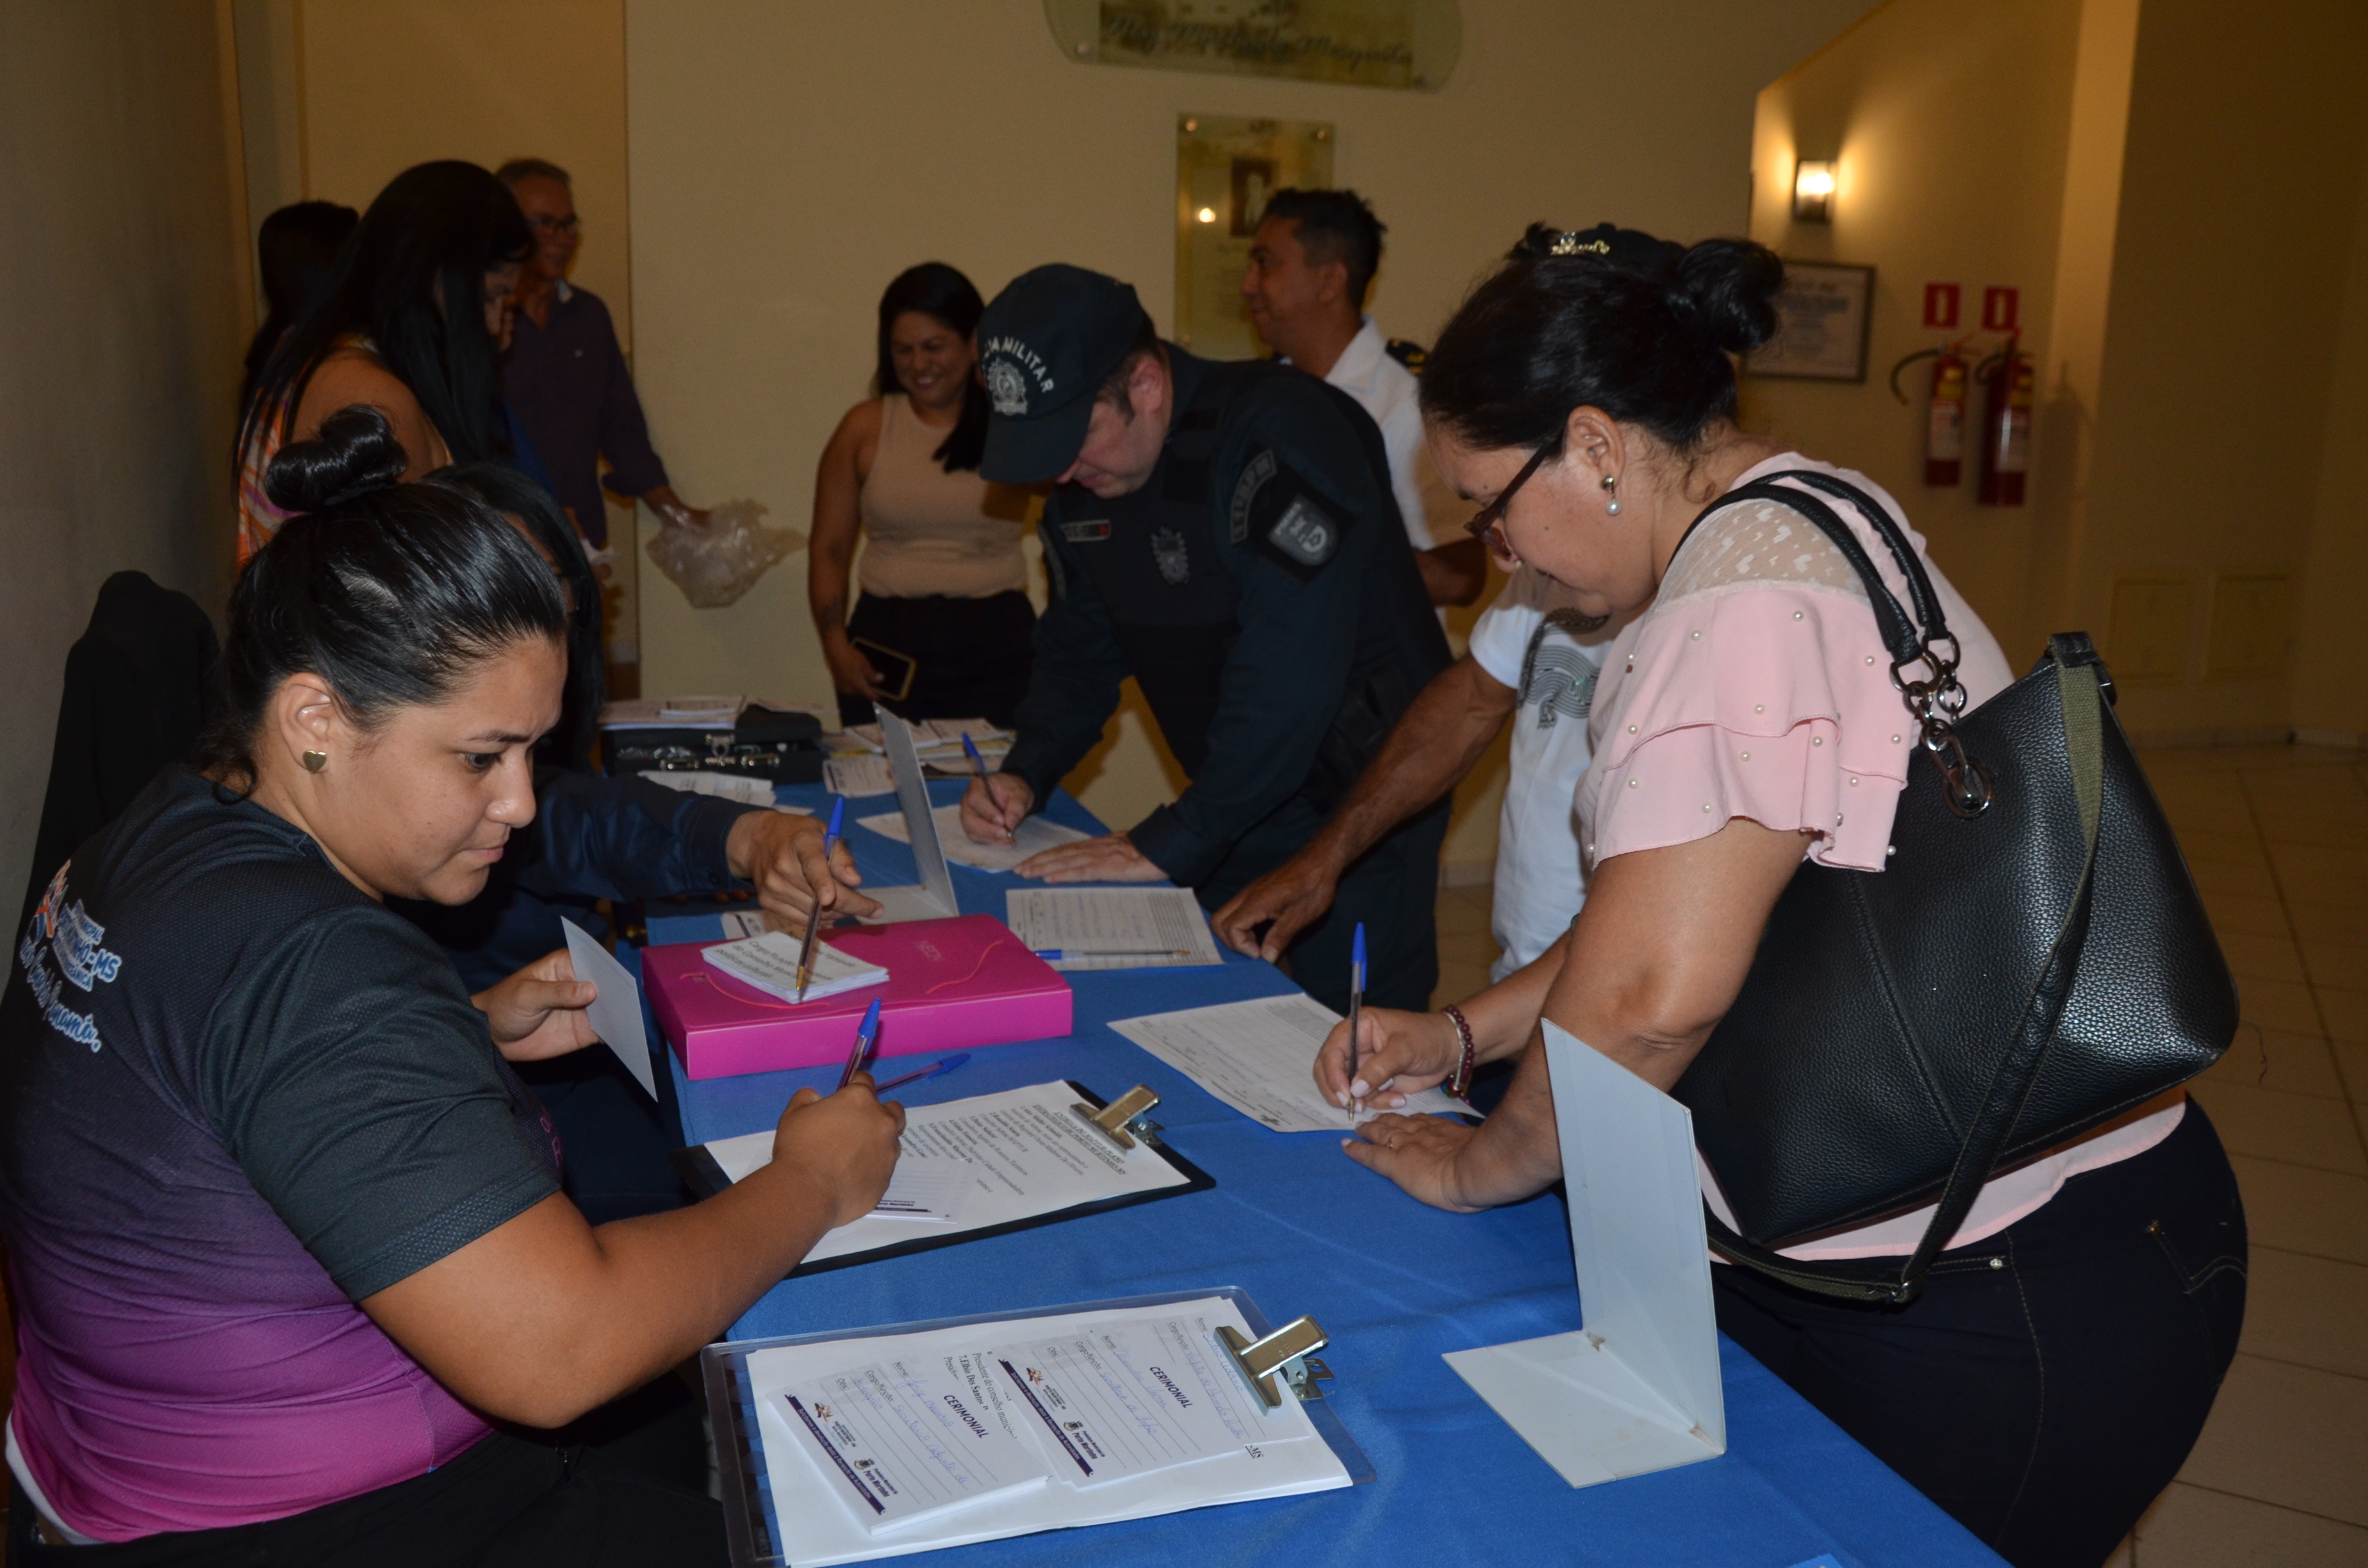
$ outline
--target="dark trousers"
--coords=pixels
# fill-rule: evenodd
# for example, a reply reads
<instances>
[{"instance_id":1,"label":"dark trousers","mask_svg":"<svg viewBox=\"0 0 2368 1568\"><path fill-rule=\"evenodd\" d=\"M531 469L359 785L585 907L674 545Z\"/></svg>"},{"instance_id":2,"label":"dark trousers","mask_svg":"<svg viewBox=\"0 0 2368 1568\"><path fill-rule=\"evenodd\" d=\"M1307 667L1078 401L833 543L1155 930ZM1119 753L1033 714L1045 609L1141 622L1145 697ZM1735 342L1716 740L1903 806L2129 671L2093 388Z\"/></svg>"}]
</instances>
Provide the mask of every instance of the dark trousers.
<instances>
[{"instance_id":1,"label":"dark trousers","mask_svg":"<svg viewBox=\"0 0 2368 1568\"><path fill-rule=\"evenodd\" d=\"M2150 1152L2071 1180L2043 1208L1988 1240L1941 1254L1918 1299L1902 1308L1862 1306L1803 1293L1736 1267L1713 1267L1718 1326L1869 1449L2018 1568L2098 1568L2183 1463L2201 1429L2235 1350L2244 1310L2248 1251L2245 1218L2231 1168L2202 1108L2191 1100L2180 1128Z\"/></svg>"},{"instance_id":2,"label":"dark trousers","mask_svg":"<svg viewBox=\"0 0 2368 1568\"><path fill-rule=\"evenodd\" d=\"M1450 802L1445 800L1402 824L1350 866L1325 915L1304 930L1286 949L1281 963L1300 987L1335 1011L1346 1014L1354 926L1366 926L1368 956L1366 1001L1375 1006L1426 1011L1439 975L1436 916L1440 856L1448 826ZM1294 801L1244 837L1195 894L1203 907L1213 912L1258 877L1285 862L1322 826L1326 815Z\"/></svg>"},{"instance_id":3,"label":"dark trousers","mask_svg":"<svg viewBox=\"0 0 2368 1568\"><path fill-rule=\"evenodd\" d=\"M906 698L885 704L905 720L984 718L1000 728L1009 728L1028 686L1032 665L1034 611L1025 593L1011 591L977 599L943 597L890 597L863 594L848 620L848 632L915 660L915 680ZM876 718L871 700L842 693L838 698L842 724L870 723Z\"/></svg>"},{"instance_id":4,"label":"dark trousers","mask_svg":"<svg viewBox=\"0 0 2368 1568\"><path fill-rule=\"evenodd\" d=\"M276 1520L226 1528L158 1535L111 1546L63 1547L42 1544L33 1533L33 1506L17 1487L9 1511L6 1562L13 1568L721 1568L727 1559L721 1507L704 1494L704 1439L698 1409L679 1381L668 1376L554 1434L499 1430L435 1471L391 1486Z\"/></svg>"}]
</instances>

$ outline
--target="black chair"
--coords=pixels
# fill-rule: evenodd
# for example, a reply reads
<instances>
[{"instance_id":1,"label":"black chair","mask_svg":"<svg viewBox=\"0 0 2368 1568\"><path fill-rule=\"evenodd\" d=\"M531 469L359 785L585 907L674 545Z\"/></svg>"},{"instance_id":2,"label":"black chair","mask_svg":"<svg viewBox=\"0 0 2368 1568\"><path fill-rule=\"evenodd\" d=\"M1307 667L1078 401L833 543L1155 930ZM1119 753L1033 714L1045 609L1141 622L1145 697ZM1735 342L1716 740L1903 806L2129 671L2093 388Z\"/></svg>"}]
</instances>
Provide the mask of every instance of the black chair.
<instances>
[{"instance_id":1,"label":"black chair","mask_svg":"<svg viewBox=\"0 0 2368 1568\"><path fill-rule=\"evenodd\" d=\"M88 628L69 652L49 778L34 853L30 882L17 928L21 933L51 879L82 844L121 812L167 765L188 757L201 729L218 643L211 623L194 599L159 585L141 571L123 571L103 584Z\"/></svg>"}]
</instances>

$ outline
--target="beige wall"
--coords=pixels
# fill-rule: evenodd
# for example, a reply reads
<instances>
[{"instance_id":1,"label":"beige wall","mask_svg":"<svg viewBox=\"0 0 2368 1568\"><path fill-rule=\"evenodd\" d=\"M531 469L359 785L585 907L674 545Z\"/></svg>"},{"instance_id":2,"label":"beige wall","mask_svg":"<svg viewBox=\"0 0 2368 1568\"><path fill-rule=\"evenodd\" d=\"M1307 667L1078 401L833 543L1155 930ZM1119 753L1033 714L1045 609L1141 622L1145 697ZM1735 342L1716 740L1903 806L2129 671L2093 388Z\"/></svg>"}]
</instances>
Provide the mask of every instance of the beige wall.
<instances>
[{"instance_id":1,"label":"beige wall","mask_svg":"<svg viewBox=\"0 0 2368 1568\"><path fill-rule=\"evenodd\" d=\"M0 237L0 644L10 676L0 691L0 727L16 740L0 756L0 888L12 902L24 883L44 790L64 658L107 575L134 567L217 612L229 576L232 416L247 317L222 44L228 19L211 0L0 0L0 210L12 217Z\"/></svg>"},{"instance_id":2,"label":"beige wall","mask_svg":"<svg viewBox=\"0 0 2368 1568\"><path fill-rule=\"evenodd\" d=\"M866 392L873 301L897 269L931 256L962 267L988 294L1026 267L1060 258L1131 279L1163 326L1172 312L1175 119L1183 111L1326 119L1339 127L1335 180L1365 192L1390 226L1390 248L1372 307L1391 333L1427 338L1479 270L1534 218L1582 224L1607 218L1679 236L1736 232L1744 224L1753 94L1865 8L1864 0L1626 0L1559 5L1463 0L1463 59L1443 91L1411 93L1077 65L1056 51L1037 0L901 0L886 6L780 5L777 0L626 0L639 381L662 449L693 498L751 495L803 528L818 450L844 409ZM730 609L695 612L653 577L643 612L648 690L722 689L826 699L829 688L804 607L804 556L794 555ZM1109 821L1131 824L1171 788L1146 744L1127 738L1083 795ZM1484 781L1469 790L1449 858L1491 858L1496 798Z\"/></svg>"},{"instance_id":3,"label":"beige wall","mask_svg":"<svg viewBox=\"0 0 2368 1568\"><path fill-rule=\"evenodd\" d=\"M1900 494L1948 570L2021 665L2051 630L2091 630L2122 676L2123 722L2145 735L2195 740L2278 737L2297 724L2326 739L2368 730L2368 656L2353 631L2367 607L2362 508L2350 477L2368 452L2368 402L2354 367L2368 346L2362 133L2349 86L2368 64L2368 11L2346 0L2309 0L2234 15L2198 0L2000 1L1970 9L1936 0L1896 0L1760 97L1754 233L1790 255L1872 262L1882 270L1870 385L1862 388L1759 381L1747 401L1755 420L1825 457L1860 466ZM2029 507L1979 508L1971 489L1937 493L1920 485L1922 367L1916 405L1902 409L1878 383L1893 358L1942 336L1918 327L1922 281L1961 280L1973 309L1983 283L2018 283L2041 381ZM1791 223L1783 206L1796 153L1842 158L1838 215L1830 229Z\"/></svg>"}]
</instances>

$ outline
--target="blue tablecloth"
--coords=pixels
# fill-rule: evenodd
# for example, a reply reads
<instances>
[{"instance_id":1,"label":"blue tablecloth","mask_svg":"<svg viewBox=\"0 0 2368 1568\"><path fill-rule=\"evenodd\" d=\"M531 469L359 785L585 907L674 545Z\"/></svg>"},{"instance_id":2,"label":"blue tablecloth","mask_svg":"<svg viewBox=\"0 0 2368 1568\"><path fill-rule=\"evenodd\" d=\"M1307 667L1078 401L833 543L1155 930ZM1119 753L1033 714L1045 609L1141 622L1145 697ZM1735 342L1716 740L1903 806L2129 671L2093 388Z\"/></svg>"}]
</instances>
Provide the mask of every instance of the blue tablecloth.
<instances>
[{"instance_id":1,"label":"blue tablecloth","mask_svg":"<svg viewBox=\"0 0 2368 1568\"><path fill-rule=\"evenodd\" d=\"M1333 1134L1278 1134L1247 1119L1105 1026L1110 1019L1291 991L1272 966L1228 955L1224 967L1074 973L1076 1031L1065 1040L981 1049L963 1068L899 1094L911 1104L954 1099L1067 1076L1110 1098L1140 1081L1159 1091L1166 1141L1216 1178L1215 1190L779 1284L734 1325L733 1338L803 1333L1231 1285L1244 1288L1274 1323L1310 1313L1329 1332L1334 1407L1379 1472L1366 1487L957 1549L962 1564L1112 1564L1462 1562L1789 1568L1827 1555L1840 1566L1996 1564L1999 1560L1737 1347L1721 1338L1729 1443L1724 1458L1585 1490L1570 1488L1449 1369L1442 1353L1577 1329L1581 1323L1565 1209L1554 1195L1478 1215L1454 1216L1419 1204L1347 1159ZM689 1083L668 1051L687 1137L700 1141L769 1128L796 1086L835 1083L835 1067ZM915 881L907 846L857 829L849 845L867 881ZM964 912L1003 915L1002 892L1021 880L953 868ZM650 920L651 941L713 940L722 934L716 914ZM1083 828L1099 824L1064 793L1047 814ZM827 804L819 789L783 789L785 801ZM891 796L860 802L868 812L894 809ZM959 785L938 784L939 801L958 798Z\"/></svg>"}]
</instances>

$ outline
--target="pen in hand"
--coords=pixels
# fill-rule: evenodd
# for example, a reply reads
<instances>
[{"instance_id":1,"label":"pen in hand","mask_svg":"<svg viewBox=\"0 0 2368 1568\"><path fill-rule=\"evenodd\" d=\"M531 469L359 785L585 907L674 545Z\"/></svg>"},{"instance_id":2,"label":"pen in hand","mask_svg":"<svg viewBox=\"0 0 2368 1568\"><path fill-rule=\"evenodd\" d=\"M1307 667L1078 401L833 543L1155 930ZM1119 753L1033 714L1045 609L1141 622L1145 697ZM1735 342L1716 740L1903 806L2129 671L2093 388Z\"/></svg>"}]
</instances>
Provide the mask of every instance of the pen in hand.
<instances>
[{"instance_id":1,"label":"pen in hand","mask_svg":"<svg viewBox=\"0 0 2368 1568\"><path fill-rule=\"evenodd\" d=\"M859 1027L851 1051L838 1085L839 1090L846 1090L856 1074L865 1070L872 1054L880 1028L882 1007L881 998L874 997L870 1004Z\"/></svg>"},{"instance_id":2,"label":"pen in hand","mask_svg":"<svg viewBox=\"0 0 2368 1568\"><path fill-rule=\"evenodd\" d=\"M823 907L817 888L814 892L814 903L809 915L807 926L802 941L796 976L796 1002L803 1003L811 980L817 935L823 919ZM845 806L845 796L836 798L826 829L822 852L826 874L830 874L829 860L841 836Z\"/></svg>"},{"instance_id":3,"label":"pen in hand","mask_svg":"<svg viewBox=\"0 0 2368 1568\"><path fill-rule=\"evenodd\" d=\"M970 1057L968 1052L960 1052L938 1062L905 1074L876 1085L874 1093L883 1095L889 1091L913 1083L928 1079L950 1073L966 1063Z\"/></svg>"},{"instance_id":4,"label":"pen in hand","mask_svg":"<svg viewBox=\"0 0 2368 1568\"><path fill-rule=\"evenodd\" d=\"M1361 1014L1361 1003L1367 968L1365 932L1363 925L1360 923L1355 926L1352 941L1351 970L1348 1014L1348 1048L1347 1062L1352 1125L1363 1109L1362 1098L1355 1095L1360 1049L1359 1040Z\"/></svg>"},{"instance_id":5,"label":"pen in hand","mask_svg":"<svg viewBox=\"0 0 2368 1568\"><path fill-rule=\"evenodd\" d=\"M991 786L985 786L988 772L984 757L966 730L961 736L962 746L979 778L986 789L988 801L995 808L997 820L1002 820L1003 808L1000 801L995 796ZM1016 846L1016 829L1006 828L1007 842Z\"/></svg>"}]
</instances>

